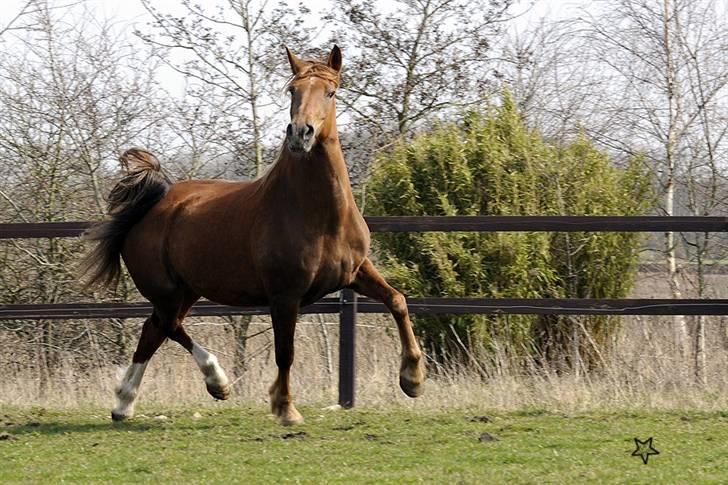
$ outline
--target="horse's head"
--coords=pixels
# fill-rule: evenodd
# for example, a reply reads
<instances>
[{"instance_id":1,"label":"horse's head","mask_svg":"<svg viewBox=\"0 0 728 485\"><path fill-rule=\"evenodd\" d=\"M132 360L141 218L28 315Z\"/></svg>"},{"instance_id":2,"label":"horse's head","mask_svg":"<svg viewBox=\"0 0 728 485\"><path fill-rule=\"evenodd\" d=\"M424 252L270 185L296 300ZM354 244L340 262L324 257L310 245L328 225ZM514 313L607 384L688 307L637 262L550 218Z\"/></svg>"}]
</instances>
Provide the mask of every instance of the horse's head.
<instances>
[{"instance_id":1,"label":"horse's head","mask_svg":"<svg viewBox=\"0 0 728 485\"><path fill-rule=\"evenodd\" d=\"M301 60L286 47L286 50L292 71L293 77L287 86L291 96L291 121L287 128L287 136L286 143L291 152L301 153L309 152L318 140L327 137L335 119L335 92L339 85L339 75L342 64L341 50L335 45L325 63L321 62Z\"/></svg>"}]
</instances>

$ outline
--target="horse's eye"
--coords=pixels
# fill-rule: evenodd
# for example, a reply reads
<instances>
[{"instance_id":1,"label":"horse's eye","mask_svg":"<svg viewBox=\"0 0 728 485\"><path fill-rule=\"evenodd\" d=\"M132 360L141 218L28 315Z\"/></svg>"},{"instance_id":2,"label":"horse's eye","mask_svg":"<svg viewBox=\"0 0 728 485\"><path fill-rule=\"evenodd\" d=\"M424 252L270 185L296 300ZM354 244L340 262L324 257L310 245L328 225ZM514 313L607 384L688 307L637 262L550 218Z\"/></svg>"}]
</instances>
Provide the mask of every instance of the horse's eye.
<instances>
[{"instance_id":1,"label":"horse's eye","mask_svg":"<svg viewBox=\"0 0 728 485\"><path fill-rule=\"evenodd\" d=\"M327 93L327 97L330 98L331 98L335 95L335 91L331 91Z\"/></svg>"},{"instance_id":2,"label":"horse's eye","mask_svg":"<svg viewBox=\"0 0 728 485\"><path fill-rule=\"evenodd\" d=\"M293 95L295 92L295 87L291 86L288 89L289 94Z\"/></svg>"}]
</instances>

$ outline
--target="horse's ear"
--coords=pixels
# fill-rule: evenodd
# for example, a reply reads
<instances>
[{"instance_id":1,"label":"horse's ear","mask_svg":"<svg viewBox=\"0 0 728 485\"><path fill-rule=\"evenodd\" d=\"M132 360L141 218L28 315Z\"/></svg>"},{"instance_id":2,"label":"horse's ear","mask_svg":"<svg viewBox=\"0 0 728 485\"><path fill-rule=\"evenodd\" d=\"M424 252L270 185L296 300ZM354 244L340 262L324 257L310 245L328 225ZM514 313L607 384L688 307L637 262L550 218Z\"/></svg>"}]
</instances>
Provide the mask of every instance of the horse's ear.
<instances>
[{"instance_id":1,"label":"horse's ear","mask_svg":"<svg viewBox=\"0 0 728 485\"><path fill-rule=\"evenodd\" d=\"M328 57L327 65L333 69L338 72L341 70L342 64L342 54L340 48L335 44Z\"/></svg>"},{"instance_id":2,"label":"horse's ear","mask_svg":"<svg viewBox=\"0 0 728 485\"><path fill-rule=\"evenodd\" d=\"M302 61L294 54L290 50L287 46L284 46L287 54L291 69L294 75L298 74L301 69L302 65Z\"/></svg>"}]
</instances>

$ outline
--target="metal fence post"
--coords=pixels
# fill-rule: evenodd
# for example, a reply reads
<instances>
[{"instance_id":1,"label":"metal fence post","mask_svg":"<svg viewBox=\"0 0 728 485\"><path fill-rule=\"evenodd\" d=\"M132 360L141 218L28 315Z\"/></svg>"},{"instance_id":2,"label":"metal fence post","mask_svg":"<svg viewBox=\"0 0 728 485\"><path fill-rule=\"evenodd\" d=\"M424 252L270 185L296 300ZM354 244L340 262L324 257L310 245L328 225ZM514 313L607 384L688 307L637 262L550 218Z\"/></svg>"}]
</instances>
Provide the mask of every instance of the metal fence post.
<instances>
[{"instance_id":1,"label":"metal fence post","mask_svg":"<svg viewBox=\"0 0 728 485\"><path fill-rule=\"evenodd\" d=\"M345 289L341 291L340 300L341 307L340 312L339 367L339 404L344 408L350 408L354 406L355 370L355 330L357 307L357 295L352 289Z\"/></svg>"}]
</instances>

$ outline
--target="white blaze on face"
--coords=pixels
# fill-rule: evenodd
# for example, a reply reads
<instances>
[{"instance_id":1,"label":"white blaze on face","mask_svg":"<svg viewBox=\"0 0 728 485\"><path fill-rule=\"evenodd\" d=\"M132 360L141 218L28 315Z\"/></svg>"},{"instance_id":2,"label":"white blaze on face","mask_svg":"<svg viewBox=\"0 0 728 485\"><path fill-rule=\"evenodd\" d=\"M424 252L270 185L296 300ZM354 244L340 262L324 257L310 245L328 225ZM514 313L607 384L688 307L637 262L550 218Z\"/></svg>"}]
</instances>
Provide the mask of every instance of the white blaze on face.
<instances>
[{"instance_id":1,"label":"white blaze on face","mask_svg":"<svg viewBox=\"0 0 728 485\"><path fill-rule=\"evenodd\" d=\"M205 383L209 386L216 388L223 388L229 385L229 381L225 373L219 364L216 356L208 352L204 348L193 342L192 355L201 371L205 377Z\"/></svg>"},{"instance_id":2,"label":"white blaze on face","mask_svg":"<svg viewBox=\"0 0 728 485\"><path fill-rule=\"evenodd\" d=\"M134 363L128 367L121 381L117 386L115 390L117 404L112 413L119 418L123 419L132 417L134 413L134 404L148 361L141 363Z\"/></svg>"}]
</instances>

